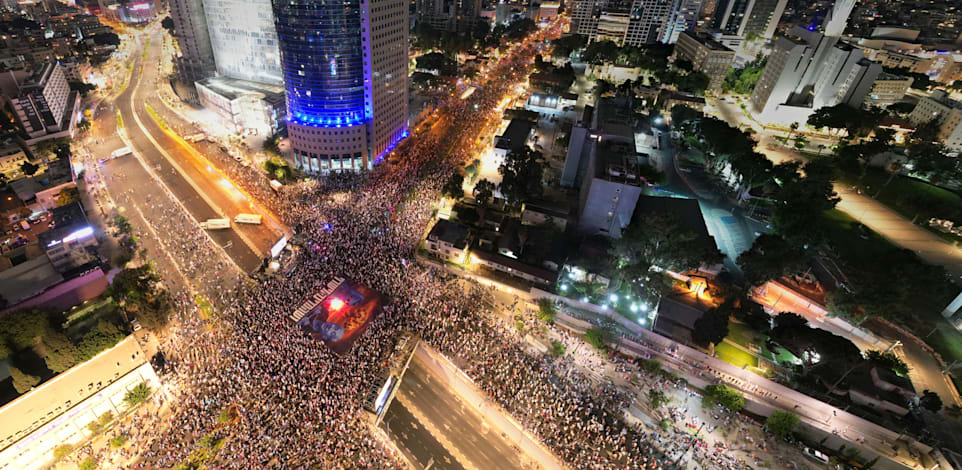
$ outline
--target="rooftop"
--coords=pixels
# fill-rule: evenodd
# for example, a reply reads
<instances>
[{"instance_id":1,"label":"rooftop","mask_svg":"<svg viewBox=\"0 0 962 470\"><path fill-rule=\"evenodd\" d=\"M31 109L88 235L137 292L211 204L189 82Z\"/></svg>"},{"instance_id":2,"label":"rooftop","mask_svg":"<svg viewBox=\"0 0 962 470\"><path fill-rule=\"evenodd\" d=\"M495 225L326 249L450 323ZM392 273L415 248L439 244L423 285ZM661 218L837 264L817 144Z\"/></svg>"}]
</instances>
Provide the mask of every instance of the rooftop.
<instances>
[{"instance_id":1,"label":"rooftop","mask_svg":"<svg viewBox=\"0 0 962 470\"><path fill-rule=\"evenodd\" d=\"M516 151L521 149L525 144L535 124L530 121L516 118L511 120L503 134L496 139L495 147L503 150Z\"/></svg>"},{"instance_id":2,"label":"rooftop","mask_svg":"<svg viewBox=\"0 0 962 470\"><path fill-rule=\"evenodd\" d=\"M219 76L202 80L196 83L232 101L243 96L255 95L259 95L258 98L265 99L270 102L277 102L282 103L284 100L284 87L280 86L244 80L223 76Z\"/></svg>"},{"instance_id":3,"label":"rooftop","mask_svg":"<svg viewBox=\"0 0 962 470\"><path fill-rule=\"evenodd\" d=\"M452 245L460 249L467 248L469 229L468 227L448 220L439 219L429 233L428 239L439 240Z\"/></svg>"},{"instance_id":4,"label":"rooftop","mask_svg":"<svg viewBox=\"0 0 962 470\"><path fill-rule=\"evenodd\" d=\"M736 52L716 40L709 34L705 32L693 32L685 31L681 33L681 35L687 36L704 46L714 51L729 52L733 54Z\"/></svg>"}]
</instances>

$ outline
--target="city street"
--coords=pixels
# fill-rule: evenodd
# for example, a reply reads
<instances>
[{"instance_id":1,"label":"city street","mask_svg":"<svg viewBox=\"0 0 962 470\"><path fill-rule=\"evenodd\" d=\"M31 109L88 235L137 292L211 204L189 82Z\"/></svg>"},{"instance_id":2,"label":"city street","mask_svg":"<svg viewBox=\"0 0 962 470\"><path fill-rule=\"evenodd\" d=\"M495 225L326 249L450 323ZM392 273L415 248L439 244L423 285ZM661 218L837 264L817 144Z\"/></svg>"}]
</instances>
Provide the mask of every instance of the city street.
<instances>
[{"instance_id":1,"label":"city street","mask_svg":"<svg viewBox=\"0 0 962 470\"><path fill-rule=\"evenodd\" d=\"M463 398L454 393L450 385L415 356L401 383L395 399L386 412L384 422L392 437L421 465L421 469L429 467L429 462L435 462L431 468L472 469L523 469L521 452L469 404L464 403Z\"/></svg>"}]
</instances>

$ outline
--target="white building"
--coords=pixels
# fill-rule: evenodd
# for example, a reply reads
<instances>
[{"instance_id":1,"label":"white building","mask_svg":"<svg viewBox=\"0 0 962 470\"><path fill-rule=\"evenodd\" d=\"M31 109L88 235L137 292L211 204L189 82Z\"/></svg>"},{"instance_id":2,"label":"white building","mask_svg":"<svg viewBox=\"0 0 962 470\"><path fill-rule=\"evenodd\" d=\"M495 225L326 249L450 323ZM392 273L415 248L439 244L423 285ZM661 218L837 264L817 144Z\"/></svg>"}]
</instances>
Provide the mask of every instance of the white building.
<instances>
[{"instance_id":1,"label":"white building","mask_svg":"<svg viewBox=\"0 0 962 470\"><path fill-rule=\"evenodd\" d=\"M204 0L206 18L214 60L218 74L250 81L280 85L284 83L277 35L272 7L270 0Z\"/></svg>"},{"instance_id":2,"label":"white building","mask_svg":"<svg viewBox=\"0 0 962 470\"><path fill-rule=\"evenodd\" d=\"M29 470L45 468L54 461L53 450L59 445L77 445L90 438L91 432L86 426L108 411L117 417L128 408L123 400L128 390L144 382L155 391L160 387L160 381L134 337L130 336L112 348L102 352L88 361L71 368L0 408L0 470Z\"/></svg>"},{"instance_id":3,"label":"white building","mask_svg":"<svg viewBox=\"0 0 962 470\"><path fill-rule=\"evenodd\" d=\"M671 20L677 21L677 16L672 15L676 3L675 0L633 0L629 3L609 0L575 0L570 8L571 22L571 32L584 35L591 41L610 39L621 45L633 45L638 46L657 42L662 39Z\"/></svg>"},{"instance_id":4,"label":"white building","mask_svg":"<svg viewBox=\"0 0 962 470\"><path fill-rule=\"evenodd\" d=\"M946 147L955 151L962 151L962 104L949 98L948 94L942 90L935 90L930 96L920 100L915 108L908 117L909 121L916 125L923 124L937 118L940 122L939 138Z\"/></svg>"},{"instance_id":5,"label":"white building","mask_svg":"<svg viewBox=\"0 0 962 470\"><path fill-rule=\"evenodd\" d=\"M878 75L870 91L866 96L863 104L867 106L881 107L885 107L898 102L903 99L914 80L913 78L894 75L883 72Z\"/></svg>"},{"instance_id":6,"label":"white building","mask_svg":"<svg viewBox=\"0 0 962 470\"><path fill-rule=\"evenodd\" d=\"M839 44L839 36L854 5L854 0L839 0L833 7L833 11L826 19L823 33L811 31L796 26L789 37L779 38L765 68L751 96L752 107L762 121L781 123L805 122L814 110L843 103L855 107L861 106L881 71L881 66L865 58L863 51L846 44Z\"/></svg>"},{"instance_id":7,"label":"white building","mask_svg":"<svg viewBox=\"0 0 962 470\"><path fill-rule=\"evenodd\" d=\"M468 227L448 220L440 219L432 228L428 235L424 245L426 250L447 261L458 264L463 264L467 259L467 255L470 242L470 231Z\"/></svg>"},{"instance_id":8,"label":"white building","mask_svg":"<svg viewBox=\"0 0 962 470\"><path fill-rule=\"evenodd\" d=\"M16 118L30 138L34 139L72 131L74 127L74 116L79 105L80 98L78 93L71 91L62 67L55 62L48 62L36 70L26 79L13 84L19 93L5 96Z\"/></svg>"},{"instance_id":9,"label":"white building","mask_svg":"<svg viewBox=\"0 0 962 470\"><path fill-rule=\"evenodd\" d=\"M262 135L269 135L277 132L282 126L285 115L285 98L283 86L247 81L223 76L219 76L196 82L198 97L202 106L213 111L234 125L237 131L255 129Z\"/></svg>"}]
</instances>

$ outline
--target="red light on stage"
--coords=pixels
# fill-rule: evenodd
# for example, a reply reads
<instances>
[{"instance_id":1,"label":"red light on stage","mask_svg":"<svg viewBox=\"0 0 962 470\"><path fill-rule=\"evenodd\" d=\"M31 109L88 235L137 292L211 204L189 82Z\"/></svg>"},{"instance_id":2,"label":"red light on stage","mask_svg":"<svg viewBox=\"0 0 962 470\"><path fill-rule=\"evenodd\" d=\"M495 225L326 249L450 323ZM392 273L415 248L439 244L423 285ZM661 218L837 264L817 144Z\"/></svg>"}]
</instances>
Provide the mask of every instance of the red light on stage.
<instances>
[{"instance_id":1,"label":"red light on stage","mask_svg":"<svg viewBox=\"0 0 962 470\"><path fill-rule=\"evenodd\" d=\"M333 311L337 311L344 307L344 301L338 298L333 298L329 303L329 309Z\"/></svg>"}]
</instances>

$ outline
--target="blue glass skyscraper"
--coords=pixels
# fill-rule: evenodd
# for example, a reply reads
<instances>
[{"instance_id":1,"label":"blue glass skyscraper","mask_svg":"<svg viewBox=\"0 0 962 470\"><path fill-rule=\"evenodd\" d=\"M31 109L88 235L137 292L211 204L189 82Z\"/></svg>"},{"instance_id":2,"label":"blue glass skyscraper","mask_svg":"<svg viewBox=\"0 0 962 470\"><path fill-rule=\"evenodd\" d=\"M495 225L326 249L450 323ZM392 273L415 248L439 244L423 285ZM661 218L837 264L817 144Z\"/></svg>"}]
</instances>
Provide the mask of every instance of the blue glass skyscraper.
<instances>
[{"instance_id":1,"label":"blue glass skyscraper","mask_svg":"<svg viewBox=\"0 0 962 470\"><path fill-rule=\"evenodd\" d=\"M404 0L272 0L287 96L288 128L296 165L304 171L321 174L337 171L369 168L407 134L407 8Z\"/></svg>"}]
</instances>

